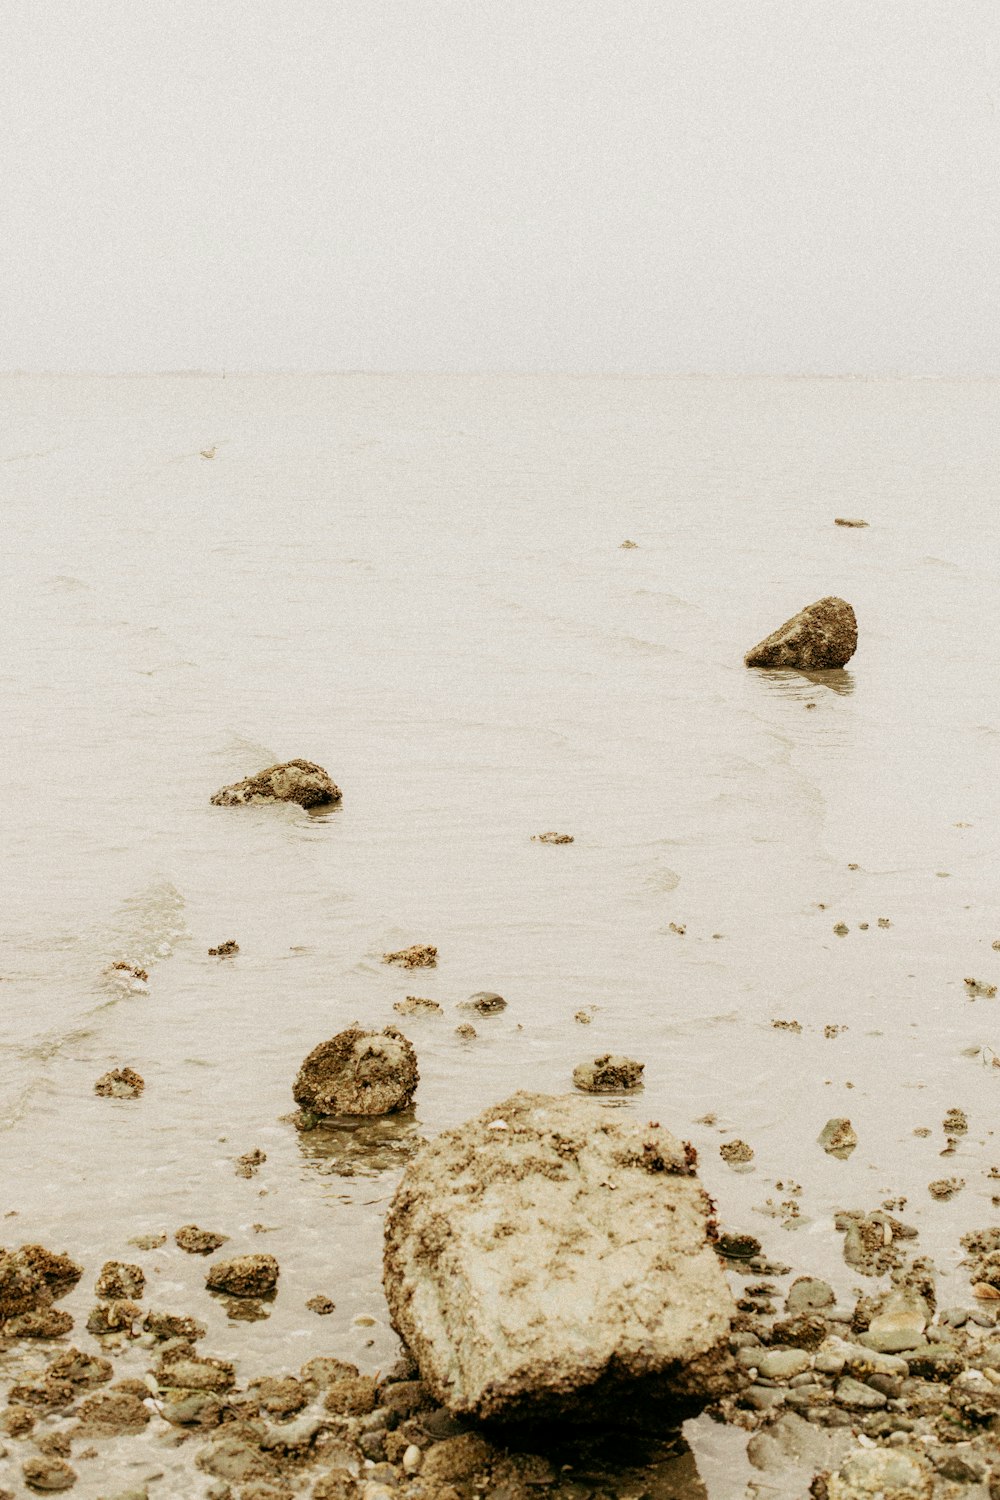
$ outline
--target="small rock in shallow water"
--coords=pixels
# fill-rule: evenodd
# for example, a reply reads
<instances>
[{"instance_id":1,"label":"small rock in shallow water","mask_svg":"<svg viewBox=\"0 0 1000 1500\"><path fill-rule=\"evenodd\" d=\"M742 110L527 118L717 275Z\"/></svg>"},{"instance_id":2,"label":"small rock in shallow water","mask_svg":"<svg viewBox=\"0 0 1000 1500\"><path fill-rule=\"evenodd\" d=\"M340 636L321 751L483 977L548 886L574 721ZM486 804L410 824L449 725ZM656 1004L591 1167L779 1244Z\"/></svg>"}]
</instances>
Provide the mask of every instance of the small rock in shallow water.
<instances>
[{"instance_id":1,"label":"small rock in shallow water","mask_svg":"<svg viewBox=\"0 0 1000 1500\"><path fill-rule=\"evenodd\" d=\"M395 965L409 969L436 966L438 953L435 945L412 945L405 949L382 953L382 963Z\"/></svg>"},{"instance_id":2,"label":"small rock in shallow water","mask_svg":"<svg viewBox=\"0 0 1000 1500\"><path fill-rule=\"evenodd\" d=\"M212 1253L228 1240L228 1236L201 1229L197 1225L184 1225L175 1231L174 1239L179 1248L190 1254L206 1255Z\"/></svg>"},{"instance_id":3,"label":"small rock in shallow water","mask_svg":"<svg viewBox=\"0 0 1000 1500\"><path fill-rule=\"evenodd\" d=\"M335 1304L329 1297L322 1294L316 1294L307 1300L305 1304L307 1309L321 1316L331 1315L335 1308Z\"/></svg>"},{"instance_id":4,"label":"small rock in shallow water","mask_svg":"<svg viewBox=\"0 0 1000 1500\"><path fill-rule=\"evenodd\" d=\"M637 1089L642 1083L644 1063L619 1055L605 1054L590 1062L578 1065L573 1072L573 1085L582 1091L594 1093Z\"/></svg>"},{"instance_id":5,"label":"small rock in shallow water","mask_svg":"<svg viewBox=\"0 0 1000 1500\"><path fill-rule=\"evenodd\" d=\"M208 949L209 956L229 957L234 956L240 952L238 943L233 940L229 940L222 943L217 947Z\"/></svg>"},{"instance_id":6,"label":"small rock in shallow water","mask_svg":"<svg viewBox=\"0 0 1000 1500\"><path fill-rule=\"evenodd\" d=\"M378 1032L366 1031L355 1025L314 1048L302 1064L293 1085L293 1097L303 1109L322 1116L348 1115L373 1116L399 1112L411 1104L419 1079L416 1055L407 1038L393 1026Z\"/></svg>"},{"instance_id":7,"label":"small rock in shallow water","mask_svg":"<svg viewBox=\"0 0 1000 1500\"><path fill-rule=\"evenodd\" d=\"M25 1482L29 1488L37 1492L55 1492L65 1490L74 1485L78 1477L75 1471L63 1459L44 1457L31 1457L22 1464L22 1472Z\"/></svg>"},{"instance_id":8,"label":"small rock in shallow water","mask_svg":"<svg viewBox=\"0 0 1000 1500\"><path fill-rule=\"evenodd\" d=\"M739 1139L725 1142L719 1146L719 1153L722 1159L730 1166L750 1163L754 1158L753 1148L747 1143Z\"/></svg>"},{"instance_id":9,"label":"small rock in shallow water","mask_svg":"<svg viewBox=\"0 0 1000 1500\"><path fill-rule=\"evenodd\" d=\"M818 1138L818 1142L827 1154L846 1160L858 1145L858 1138L848 1118L833 1118L826 1123Z\"/></svg>"},{"instance_id":10,"label":"small rock in shallow water","mask_svg":"<svg viewBox=\"0 0 1000 1500\"><path fill-rule=\"evenodd\" d=\"M554 831L548 831L543 833L532 836L532 841L553 845L557 845L570 844L574 842L574 836Z\"/></svg>"},{"instance_id":11,"label":"small rock in shallow water","mask_svg":"<svg viewBox=\"0 0 1000 1500\"><path fill-rule=\"evenodd\" d=\"M844 922L838 922L832 929L835 935L844 936L849 933L849 928Z\"/></svg>"},{"instance_id":12,"label":"small rock in shallow water","mask_svg":"<svg viewBox=\"0 0 1000 1500\"><path fill-rule=\"evenodd\" d=\"M968 1129L968 1119L965 1111L956 1107L948 1110L942 1124L942 1128L946 1134L955 1136L967 1133Z\"/></svg>"},{"instance_id":13,"label":"small rock in shallow water","mask_svg":"<svg viewBox=\"0 0 1000 1500\"><path fill-rule=\"evenodd\" d=\"M145 1282L145 1275L141 1267L134 1264L117 1261L108 1261L103 1266L95 1286L95 1292L98 1297L110 1299L142 1298Z\"/></svg>"},{"instance_id":14,"label":"small rock in shallow water","mask_svg":"<svg viewBox=\"0 0 1000 1500\"><path fill-rule=\"evenodd\" d=\"M393 1009L398 1013L405 1016L427 1016L443 1014L443 1007L437 1002L428 998L413 996L408 996L403 1000L394 1002Z\"/></svg>"},{"instance_id":15,"label":"small rock in shallow water","mask_svg":"<svg viewBox=\"0 0 1000 1500\"><path fill-rule=\"evenodd\" d=\"M859 1448L852 1451L834 1474L824 1476L826 1494L829 1500L911 1500L930 1500L934 1492L934 1471L927 1459L917 1452L900 1449Z\"/></svg>"},{"instance_id":16,"label":"small rock in shallow water","mask_svg":"<svg viewBox=\"0 0 1000 1500\"><path fill-rule=\"evenodd\" d=\"M997 994L997 986L980 981L973 977L966 977L964 981L970 1000L980 997L995 998Z\"/></svg>"},{"instance_id":17,"label":"small rock in shallow water","mask_svg":"<svg viewBox=\"0 0 1000 1500\"><path fill-rule=\"evenodd\" d=\"M273 1291L278 1281L279 1267L277 1260L269 1254L249 1254L218 1261L210 1267L206 1277L206 1287L211 1290L224 1292L236 1297L258 1297Z\"/></svg>"},{"instance_id":18,"label":"small rock in shallow water","mask_svg":"<svg viewBox=\"0 0 1000 1500\"><path fill-rule=\"evenodd\" d=\"M235 1170L237 1176L249 1179L254 1176L259 1168L267 1159L266 1154L260 1148L255 1148L236 1158Z\"/></svg>"},{"instance_id":19,"label":"small rock in shallow water","mask_svg":"<svg viewBox=\"0 0 1000 1500\"><path fill-rule=\"evenodd\" d=\"M473 1026L468 1023L461 1023L455 1030L455 1035L465 1040L470 1040L476 1038L478 1034Z\"/></svg>"},{"instance_id":20,"label":"small rock in shallow water","mask_svg":"<svg viewBox=\"0 0 1000 1500\"><path fill-rule=\"evenodd\" d=\"M494 992L478 992L470 996L468 1000L459 1003L460 1008L473 1010L481 1016L490 1016L500 1013L507 1008L507 1002L502 996Z\"/></svg>"},{"instance_id":21,"label":"small rock in shallow water","mask_svg":"<svg viewBox=\"0 0 1000 1500\"><path fill-rule=\"evenodd\" d=\"M862 519L837 517L835 520L835 525L848 528L866 528L870 525L866 520Z\"/></svg>"},{"instance_id":22,"label":"small rock in shallow water","mask_svg":"<svg viewBox=\"0 0 1000 1500\"><path fill-rule=\"evenodd\" d=\"M928 1184L928 1191L933 1198L940 1201L948 1201L958 1193L965 1185L964 1179L952 1178L950 1179L939 1179Z\"/></svg>"},{"instance_id":23,"label":"small rock in shallow water","mask_svg":"<svg viewBox=\"0 0 1000 1500\"><path fill-rule=\"evenodd\" d=\"M746 666L776 669L788 668L809 671L819 671L845 667L857 648L857 624L853 608L844 599L828 596L802 609L748 652L744 659Z\"/></svg>"},{"instance_id":24,"label":"small rock in shallow water","mask_svg":"<svg viewBox=\"0 0 1000 1500\"><path fill-rule=\"evenodd\" d=\"M123 1069L115 1069L101 1076L94 1084L94 1091L98 1096L128 1099L138 1098L144 1090L144 1079L133 1069L127 1067Z\"/></svg>"},{"instance_id":25,"label":"small rock in shallow water","mask_svg":"<svg viewBox=\"0 0 1000 1500\"><path fill-rule=\"evenodd\" d=\"M274 765L242 781L223 787L211 797L211 804L218 806L236 806L250 803L291 802L307 808L340 802L343 797L340 790L322 767L306 760L298 759Z\"/></svg>"}]
</instances>

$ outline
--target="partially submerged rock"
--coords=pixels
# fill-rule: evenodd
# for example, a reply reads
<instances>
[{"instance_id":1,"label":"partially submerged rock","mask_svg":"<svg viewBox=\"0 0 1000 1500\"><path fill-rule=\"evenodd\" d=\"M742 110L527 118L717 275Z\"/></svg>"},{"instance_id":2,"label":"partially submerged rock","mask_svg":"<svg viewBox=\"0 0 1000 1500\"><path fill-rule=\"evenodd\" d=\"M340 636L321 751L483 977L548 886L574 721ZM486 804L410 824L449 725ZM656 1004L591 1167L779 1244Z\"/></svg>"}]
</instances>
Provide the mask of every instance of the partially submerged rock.
<instances>
[{"instance_id":1,"label":"partially submerged rock","mask_svg":"<svg viewBox=\"0 0 1000 1500\"><path fill-rule=\"evenodd\" d=\"M94 1091L98 1096L131 1099L139 1097L145 1088L144 1079L132 1068L109 1070L94 1083Z\"/></svg>"},{"instance_id":2,"label":"partially submerged rock","mask_svg":"<svg viewBox=\"0 0 1000 1500\"><path fill-rule=\"evenodd\" d=\"M456 1414L486 1420L509 1421L570 1414L587 1417L648 1401L671 1416L696 1410L728 1389L735 1377L727 1342L734 1305L713 1248L712 1206L693 1173L693 1150L659 1127L595 1109L581 1099L520 1093L425 1146L407 1167L387 1217L383 1277L393 1325L411 1350L433 1395Z\"/></svg>"},{"instance_id":3,"label":"partially submerged rock","mask_svg":"<svg viewBox=\"0 0 1000 1500\"><path fill-rule=\"evenodd\" d=\"M841 668L852 658L857 646L857 624L853 609L846 601L834 596L827 596L803 609L751 649L744 658L746 666L776 669L788 668L806 671L816 671Z\"/></svg>"},{"instance_id":4,"label":"partially submerged rock","mask_svg":"<svg viewBox=\"0 0 1000 1500\"><path fill-rule=\"evenodd\" d=\"M220 789L210 799L212 804L218 806L236 806L250 803L291 802L307 808L340 802L343 794L322 767L308 760L297 759L267 767L255 775Z\"/></svg>"},{"instance_id":5,"label":"partially submerged rock","mask_svg":"<svg viewBox=\"0 0 1000 1500\"><path fill-rule=\"evenodd\" d=\"M827 1154L846 1160L858 1145L858 1138L850 1120L846 1118L832 1118L825 1125L818 1138L818 1142Z\"/></svg>"},{"instance_id":6,"label":"partially submerged rock","mask_svg":"<svg viewBox=\"0 0 1000 1500\"><path fill-rule=\"evenodd\" d=\"M465 1001L459 1003L459 1008L472 1010L481 1016L489 1016L499 1014L507 1008L507 1002L502 996L494 992L476 992Z\"/></svg>"},{"instance_id":7,"label":"partially submerged rock","mask_svg":"<svg viewBox=\"0 0 1000 1500\"><path fill-rule=\"evenodd\" d=\"M531 836L533 841L553 845L559 845L574 843L574 836L554 831L549 831Z\"/></svg>"},{"instance_id":8,"label":"partially submerged rock","mask_svg":"<svg viewBox=\"0 0 1000 1500\"><path fill-rule=\"evenodd\" d=\"M435 945L412 945L405 949L387 952L382 955L382 963L393 964L409 969L421 967L436 967L438 950Z\"/></svg>"},{"instance_id":9,"label":"partially submerged rock","mask_svg":"<svg viewBox=\"0 0 1000 1500\"><path fill-rule=\"evenodd\" d=\"M412 1102L419 1078L416 1055L409 1041L394 1027L386 1027L381 1032L365 1031L356 1025L315 1047L303 1062L293 1086L294 1099L304 1109L318 1115L381 1115L404 1110Z\"/></svg>"},{"instance_id":10,"label":"partially submerged rock","mask_svg":"<svg viewBox=\"0 0 1000 1500\"><path fill-rule=\"evenodd\" d=\"M206 1287L210 1290L223 1292L236 1297L260 1297L273 1291L277 1284L280 1269L277 1260L271 1254L255 1253L217 1261L209 1268L206 1278Z\"/></svg>"},{"instance_id":11,"label":"partially submerged rock","mask_svg":"<svg viewBox=\"0 0 1000 1500\"><path fill-rule=\"evenodd\" d=\"M443 1014L443 1007L437 1002L426 997L408 996L404 1000L394 1002L393 1009L399 1014L409 1016L421 1016L425 1017Z\"/></svg>"},{"instance_id":12,"label":"partially submerged rock","mask_svg":"<svg viewBox=\"0 0 1000 1500\"><path fill-rule=\"evenodd\" d=\"M179 1248L190 1254L205 1255L212 1253L227 1242L228 1236L199 1228L192 1224L182 1226L175 1231L174 1239Z\"/></svg>"},{"instance_id":13,"label":"partially submerged rock","mask_svg":"<svg viewBox=\"0 0 1000 1500\"><path fill-rule=\"evenodd\" d=\"M109 1299L141 1298L144 1290L145 1276L142 1268L135 1264L118 1261L108 1261L103 1266L95 1286L95 1292L98 1297Z\"/></svg>"},{"instance_id":14,"label":"partially submerged rock","mask_svg":"<svg viewBox=\"0 0 1000 1500\"><path fill-rule=\"evenodd\" d=\"M604 1054L587 1063L579 1064L573 1071L573 1085L582 1091L591 1093L612 1092L635 1089L641 1086L645 1064L622 1055Z\"/></svg>"},{"instance_id":15,"label":"partially submerged rock","mask_svg":"<svg viewBox=\"0 0 1000 1500\"><path fill-rule=\"evenodd\" d=\"M37 1244L26 1244L15 1250L0 1249L0 1327L24 1315L44 1312L55 1301L66 1295L76 1285L83 1273L83 1268L64 1255L52 1252Z\"/></svg>"},{"instance_id":16,"label":"partially submerged rock","mask_svg":"<svg viewBox=\"0 0 1000 1500\"><path fill-rule=\"evenodd\" d=\"M228 957L232 957L239 953L239 944L234 940L228 940L221 943L217 946L208 950L209 956Z\"/></svg>"},{"instance_id":17,"label":"partially submerged rock","mask_svg":"<svg viewBox=\"0 0 1000 1500\"><path fill-rule=\"evenodd\" d=\"M842 527L851 528L866 528L870 525L866 520L857 518L850 518L836 517L835 524Z\"/></svg>"}]
</instances>

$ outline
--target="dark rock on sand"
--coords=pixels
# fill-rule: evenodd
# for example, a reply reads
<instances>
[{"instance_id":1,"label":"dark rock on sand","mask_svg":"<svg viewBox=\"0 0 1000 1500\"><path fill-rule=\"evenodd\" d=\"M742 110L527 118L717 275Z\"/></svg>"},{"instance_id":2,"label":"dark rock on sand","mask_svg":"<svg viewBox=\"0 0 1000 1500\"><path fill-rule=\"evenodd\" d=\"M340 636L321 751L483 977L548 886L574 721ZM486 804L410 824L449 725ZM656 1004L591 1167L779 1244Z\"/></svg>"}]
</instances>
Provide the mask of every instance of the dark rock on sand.
<instances>
[{"instance_id":1,"label":"dark rock on sand","mask_svg":"<svg viewBox=\"0 0 1000 1500\"><path fill-rule=\"evenodd\" d=\"M12 1252L0 1247L0 1325L23 1314L35 1313L49 1308L53 1302L64 1296L77 1284L84 1270L66 1255L53 1252L38 1244L27 1244Z\"/></svg>"},{"instance_id":2,"label":"dark rock on sand","mask_svg":"<svg viewBox=\"0 0 1000 1500\"><path fill-rule=\"evenodd\" d=\"M838 517L835 520L835 524L842 527L851 528L866 528L870 525L865 519L857 519Z\"/></svg>"},{"instance_id":3,"label":"dark rock on sand","mask_svg":"<svg viewBox=\"0 0 1000 1500\"><path fill-rule=\"evenodd\" d=\"M204 1255L212 1253L228 1241L228 1236L205 1230L193 1224L183 1226L175 1231L174 1239L179 1248L190 1254Z\"/></svg>"},{"instance_id":4,"label":"dark rock on sand","mask_svg":"<svg viewBox=\"0 0 1000 1500\"><path fill-rule=\"evenodd\" d=\"M622 1055L604 1054L590 1062L578 1065L573 1072L573 1085L584 1092L595 1093L635 1089L641 1086L645 1064Z\"/></svg>"},{"instance_id":5,"label":"dark rock on sand","mask_svg":"<svg viewBox=\"0 0 1000 1500\"><path fill-rule=\"evenodd\" d=\"M252 1178L267 1159L266 1153L259 1148L255 1148L237 1157L235 1165L236 1175L247 1179Z\"/></svg>"},{"instance_id":6,"label":"dark rock on sand","mask_svg":"<svg viewBox=\"0 0 1000 1500\"><path fill-rule=\"evenodd\" d=\"M257 1254L238 1256L215 1262L209 1269L206 1279L206 1288L238 1297L260 1297L274 1290L278 1282L279 1268L277 1260L269 1254Z\"/></svg>"},{"instance_id":7,"label":"dark rock on sand","mask_svg":"<svg viewBox=\"0 0 1000 1500\"><path fill-rule=\"evenodd\" d=\"M124 1333L129 1338L134 1337L135 1327L142 1315L142 1309L136 1302L123 1298L97 1302L86 1320L87 1331L99 1336Z\"/></svg>"},{"instance_id":8,"label":"dark rock on sand","mask_svg":"<svg viewBox=\"0 0 1000 1500\"><path fill-rule=\"evenodd\" d=\"M307 1309L320 1316L326 1316L332 1314L335 1310L335 1304L326 1294L315 1294L306 1301L305 1305Z\"/></svg>"},{"instance_id":9,"label":"dark rock on sand","mask_svg":"<svg viewBox=\"0 0 1000 1500\"><path fill-rule=\"evenodd\" d=\"M406 1016L419 1016L426 1017L443 1014L443 1007L437 1002L429 998L414 996L407 996L404 1000L394 1002L393 1009L399 1014Z\"/></svg>"},{"instance_id":10,"label":"dark rock on sand","mask_svg":"<svg viewBox=\"0 0 1000 1500\"><path fill-rule=\"evenodd\" d=\"M240 952L238 943L234 940L228 940L215 947L208 950L209 956L230 957L234 956Z\"/></svg>"},{"instance_id":11,"label":"dark rock on sand","mask_svg":"<svg viewBox=\"0 0 1000 1500\"><path fill-rule=\"evenodd\" d=\"M554 831L549 831L531 836L533 841L553 845L560 845L569 844L574 842L574 836Z\"/></svg>"},{"instance_id":12,"label":"dark rock on sand","mask_svg":"<svg viewBox=\"0 0 1000 1500\"><path fill-rule=\"evenodd\" d=\"M901 1240L916 1238L917 1231L885 1211L877 1210L867 1214L859 1210L837 1212L834 1221L835 1227L845 1234L844 1253L845 1262L865 1275L876 1276L902 1264Z\"/></svg>"},{"instance_id":13,"label":"dark rock on sand","mask_svg":"<svg viewBox=\"0 0 1000 1500\"><path fill-rule=\"evenodd\" d=\"M211 804L219 806L235 806L249 803L292 802L306 808L340 802L343 794L322 767L306 760L297 759L266 768L255 775L222 788L211 797Z\"/></svg>"},{"instance_id":14,"label":"dark rock on sand","mask_svg":"<svg viewBox=\"0 0 1000 1500\"><path fill-rule=\"evenodd\" d=\"M846 601L833 596L828 596L803 609L749 651L744 658L746 666L776 669L788 668L806 671L818 671L844 667L857 648L857 626L854 611Z\"/></svg>"},{"instance_id":15,"label":"dark rock on sand","mask_svg":"<svg viewBox=\"0 0 1000 1500\"><path fill-rule=\"evenodd\" d=\"M380 1032L365 1031L356 1025L313 1049L302 1064L293 1086L293 1097L303 1109L319 1115L382 1115L406 1109L412 1101L419 1079L416 1055L409 1041L394 1027L386 1027Z\"/></svg>"},{"instance_id":16,"label":"dark rock on sand","mask_svg":"<svg viewBox=\"0 0 1000 1500\"><path fill-rule=\"evenodd\" d=\"M94 1091L98 1096L133 1099L139 1097L145 1088L144 1079L133 1069L127 1067L123 1069L115 1069L103 1075L95 1082Z\"/></svg>"},{"instance_id":17,"label":"dark rock on sand","mask_svg":"<svg viewBox=\"0 0 1000 1500\"><path fill-rule=\"evenodd\" d=\"M60 1337L73 1329L73 1317L67 1312L53 1308L46 1308L24 1313L7 1321L3 1326L3 1334L9 1338L46 1339Z\"/></svg>"},{"instance_id":18,"label":"dark rock on sand","mask_svg":"<svg viewBox=\"0 0 1000 1500\"><path fill-rule=\"evenodd\" d=\"M754 1159L754 1149L747 1143L739 1138L720 1144L719 1153L721 1157L728 1165L733 1166L746 1165Z\"/></svg>"},{"instance_id":19,"label":"dark rock on sand","mask_svg":"<svg viewBox=\"0 0 1000 1500\"><path fill-rule=\"evenodd\" d=\"M712 1205L693 1173L694 1150L657 1126L599 1110L575 1096L561 1098L520 1093L426 1145L406 1168L386 1221L384 1283L393 1325L415 1357L428 1389L455 1414L500 1421L603 1413L650 1402L662 1418L696 1410L729 1389L736 1377L727 1342L735 1307L713 1247Z\"/></svg>"}]
</instances>

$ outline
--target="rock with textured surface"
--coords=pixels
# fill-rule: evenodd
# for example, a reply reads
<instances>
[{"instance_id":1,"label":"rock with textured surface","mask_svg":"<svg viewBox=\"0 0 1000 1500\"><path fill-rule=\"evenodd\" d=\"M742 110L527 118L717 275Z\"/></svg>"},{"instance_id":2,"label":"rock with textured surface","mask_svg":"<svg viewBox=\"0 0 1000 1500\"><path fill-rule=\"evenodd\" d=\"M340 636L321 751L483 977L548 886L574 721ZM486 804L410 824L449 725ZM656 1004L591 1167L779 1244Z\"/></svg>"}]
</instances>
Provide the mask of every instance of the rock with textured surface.
<instances>
[{"instance_id":1,"label":"rock with textured surface","mask_svg":"<svg viewBox=\"0 0 1000 1500\"><path fill-rule=\"evenodd\" d=\"M841 668L851 659L857 647L857 624L853 609L847 602L834 596L828 596L806 607L760 642L745 655L745 666L777 669L784 668L813 671Z\"/></svg>"},{"instance_id":2,"label":"rock with textured surface","mask_svg":"<svg viewBox=\"0 0 1000 1500\"><path fill-rule=\"evenodd\" d=\"M585 1418L644 1405L673 1417L696 1410L731 1389L737 1374L727 1345L734 1303L712 1246L712 1205L693 1172L693 1150L662 1129L578 1099L519 1093L425 1146L407 1167L387 1217L383 1278L392 1321L419 1364L422 1377L435 1397L457 1415L504 1422L568 1415Z\"/></svg>"},{"instance_id":3,"label":"rock with textured surface","mask_svg":"<svg viewBox=\"0 0 1000 1500\"><path fill-rule=\"evenodd\" d=\"M313 1049L303 1062L293 1086L293 1097L303 1109L323 1116L344 1115L371 1116L388 1114L407 1108L412 1101L419 1079L416 1055L412 1046L401 1032L390 1026L379 1032L366 1031L355 1025Z\"/></svg>"},{"instance_id":4,"label":"rock with textured surface","mask_svg":"<svg viewBox=\"0 0 1000 1500\"><path fill-rule=\"evenodd\" d=\"M930 1500L934 1490L934 1472L926 1457L913 1451L858 1448L850 1453L837 1472L826 1479L827 1500Z\"/></svg>"},{"instance_id":5,"label":"rock with textured surface","mask_svg":"<svg viewBox=\"0 0 1000 1500\"><path fill-rule=\"evenodd\" d=\"M582 1091L594 1093L636 1089L641 1086L644 1069L643 1063L621 1055L603 1054L591 1062L578 1065L573 1071L573 1084Z\"/></svg>"},{"instance_id":6,"label":"rock with textured surface","mask_svg":"<svg viewBox=\"0 0 1000 1500\"><path fill-rule=\"evenodd\" d=\"M215 1262L210 1268L206 1277L206 1285L209 1289L224 1292L237 1297L260 1297L273 1291L276 1286L279 1274L279 1264L271 1254L247 1254Z\"/></svg>"},{"instance_id":7,"label":"rock with textured surface","mask_svg":"<svg viewBox=\"0 0 1000 1500\"><path fill-rule=\"evenodd\" d=\"M292 802L306 808L341 802L342 796L340 790L321 766L303 759L297 759L268 767L256 774L236 783L224 786L211 797L211 804L218 806L235 806L249 803Z\"/></svg>"}]
</instances>

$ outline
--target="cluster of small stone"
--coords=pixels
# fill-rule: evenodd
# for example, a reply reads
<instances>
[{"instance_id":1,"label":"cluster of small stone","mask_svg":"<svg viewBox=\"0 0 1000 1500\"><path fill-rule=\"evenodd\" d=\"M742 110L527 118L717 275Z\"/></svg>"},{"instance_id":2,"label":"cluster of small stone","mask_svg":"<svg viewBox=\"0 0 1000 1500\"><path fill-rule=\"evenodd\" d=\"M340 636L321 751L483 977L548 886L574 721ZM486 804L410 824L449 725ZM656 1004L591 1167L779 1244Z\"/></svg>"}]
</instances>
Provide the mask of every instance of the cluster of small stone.
<instances>
[{"instance_id":1,"label":"cluster of small stone","mask_svg":"<svg viewBox=\"0 0 1000 1500\"><path fill-rule=\"evenodd\" d=\"M995 1300L937 1311L933 1268L923 1259L905 1265L898 1253L862 1264L870 1215L845 1216L844 1230L855 1229L852 1263L869 1274L891 1269L891 1286L880 1294L860 1297L854 1306L837 1306L833 1289L824 1281L800 1276L789 1289L782 1313L775 1316L774 1284L763 1280L746 1287L730 1344L747 1383L723 1404L719 1415L753 1433L748 1446L749 1461L761 1470L777 1472L797 1463L814 1472L811 1494L819 1500L849 1500L882 1492L904 1500L942 1496L948 1483L979 1484L977 1495L1000 1497L1000 1337ZM1000 1230L990 1229L964 1237L974 1287L994 1286L1000 1298ZM906 1229L885 1213L877 1223L886 1250ZM744 1259L750 1237L743 1236L744 1275L760 1274L760 1257ZM740 1237L722 1237L732 1265L738 1264L731 1241L740 1249ZM902 1231L885 1244L885 1228L895 1223Z\"/></svg>"}]
</instances>

